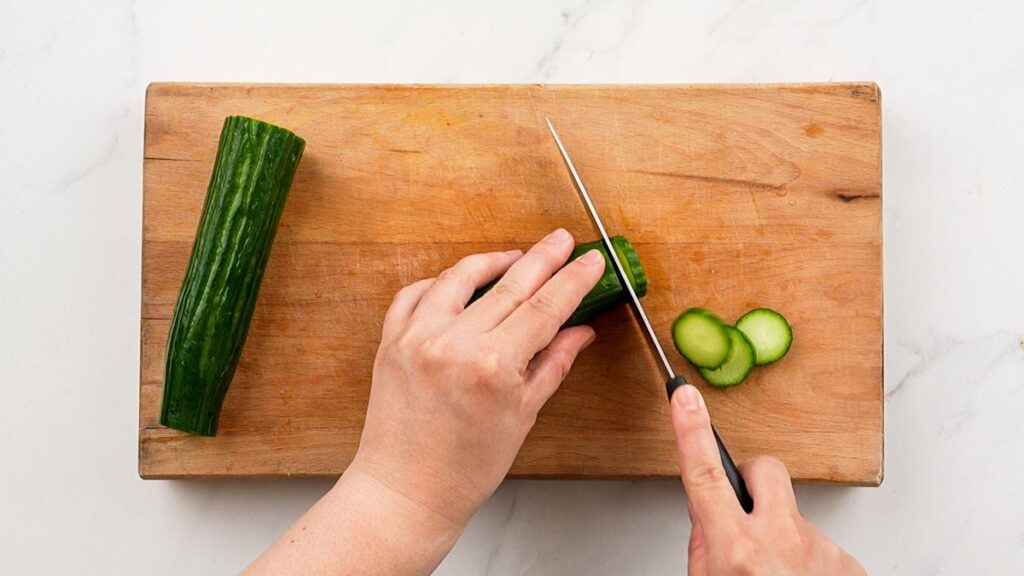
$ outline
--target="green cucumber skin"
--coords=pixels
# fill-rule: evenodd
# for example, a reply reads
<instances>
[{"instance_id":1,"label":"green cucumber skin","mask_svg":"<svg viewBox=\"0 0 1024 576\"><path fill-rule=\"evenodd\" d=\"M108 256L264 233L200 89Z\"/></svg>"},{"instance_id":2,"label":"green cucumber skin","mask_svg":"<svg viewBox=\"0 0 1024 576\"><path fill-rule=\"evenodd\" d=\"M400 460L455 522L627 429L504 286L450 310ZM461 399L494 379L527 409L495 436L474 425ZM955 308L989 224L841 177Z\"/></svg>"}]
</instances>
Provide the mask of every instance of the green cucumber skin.
<instances>
[{"instance_id":1,"label":"green cucumber skin","mask_svg":"<svg viewBox=\"0 0 1024 576\"><path fill-rule=\"evenodd\" d=\"M694 366L703 369L715 369L725 363L731 351L731 340L727 331L728 326L716 315L705 308L695 307L686 310L677 317L672 326L671 330L674 347L680 355ZM691 317L701 317L719 327L719 331L723 340L721 357L717 362L703 363L692 353L688 354L684 349L689 348L687 337L683 334L684 324Z\"/></svg>"},{"instance_id":2,"label":"green cucumber skin","mask_svg":"<svg viewBox=\"0 0 1024 576\"><path fill-rule=\"evenodd\" d=\"M216 433L221 407L243 349L262 279L285 202L306 142L288 130L246 117L231 116L226 118L222 129L218 151L191 255L173 315L167 345L161 425L209 437Z\"/></svg>"},{"instance_id":3,"label":"green cucumber skin","mask_svg":"<svg viewBox=\"0 0 1024 576\"><path fill-rule=\"evenodd\" d=\"M592 249L598 249L605 259L605 270L597 284L584 298L580 304L563 326L568 327L586 323L619 304L628 301L629 295L619 280L606 248L601 240L576 245L566 263L572 261ZM611 240L618 253L637 296L642 297L646 295L648 286L647 278L638 256L632 245L624 236L613 236ZM497 279L475 291L469 303L471 304L493 287Z\"/></svg>"},{"instance_id":4,"label":"green cucumber skin","mask_svg":"<svg viewBox=\"0 0 1024 576\"><path fill-rule=\"evenodd\" d=\"M761 307L750 310L738 319L736 323L736 328L743 332L754 347L757 366L764 366L774 364L786 356L792 345L793 339L793 332L791 326L783 315L773 309ZM757 323L766 321L773 322L773 328L777 328L781 332L778 336L780 340L773 339L770 346L762 346L760 351L756 343L761 342L752 334L748 334L745 326L749 323Z\"/></svg>"},{"instance_id":5,"label":"green cucumber skin","mask_svg":"<svg viewBox=\"0 0 1024 576\"><path fill-rule=\"evenodd\" d=\"M741 384L749 375L756 366L756 359L753 345L743 332L733 327L724 326L731 340L731 348L730 355L722 365L714 369L697 367L698 372L707 383L717 388L727 388ZM729 376L725 375L731 369L735 369L734 362L742 362L739 366L740 372Z\"/></svg>"}]
</instances>

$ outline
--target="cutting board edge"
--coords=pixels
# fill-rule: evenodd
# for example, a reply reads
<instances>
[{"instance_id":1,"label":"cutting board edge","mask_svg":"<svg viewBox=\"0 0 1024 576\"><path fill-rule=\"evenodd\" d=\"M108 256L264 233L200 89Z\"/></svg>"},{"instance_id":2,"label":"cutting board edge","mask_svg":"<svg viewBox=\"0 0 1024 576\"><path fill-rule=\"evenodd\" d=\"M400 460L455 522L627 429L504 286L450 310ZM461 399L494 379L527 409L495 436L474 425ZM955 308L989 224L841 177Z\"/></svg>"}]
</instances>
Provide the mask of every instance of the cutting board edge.
<instances>
[{"instance_id":1,"label":"cutting board edge","mask_svg":"<svg viewBox=\"0 0 1024 576\"><path fill-rule=\"evenodd\" d=\"M341 473L266 473L250 474L163 472L156 470L151 471L144 469L140 462L138 473L141 480L171 480L176 481L187 480L211 480L215 481L285 479L328 479L335 480L341 477ZM642 475L622 474L595 474L578 473L574 474L509 474L504 480L577 481L641 481L646 482L669 481L680 482L679 474L646 474ZM879 487L882 481L840 480L835 480L812 478L802 478L797 476L792 478L793 483L801 485L813 485L859 487Z\"/></svg>"},{"instance_id":2,"label":"cutting board edge","mask_svg":"<svg viewBox=\"0 0 1024 576\"><path fill-rule=\"evenodd\" d=\"M854 93L855 96L879 103L879 126L881 126L881 88L875 80L849 80L847 81L736 83L431 83L427 82L419 83L318 83L224 82L150 81L145 88L145 112L149 112L151 96L160 96L160 90L231 88L243 87L261 89L267 88L306 89L327 88L378 89L421 89L425 90L450 89L528 89L575 90L585 91L625 89L638 90L654 90L677 89L714 91L719 90L794 90L812 88L831 88L838 91L864 87L868 90Z\"/></svg>"},{"instance_id":3,"label":"cutting board edge","mask_svg":"<svg viewBox=\"0 0 1024 576\"><path fill-rule=\"evenodd\" d=\"M159 442L159 438L146 436L147 432L168 432L167 428L139 426L139 436L137 472L141 480L207 480L309 478L326 479L337 479L342 475L347 464L339 471L289 473L285 472L249 473L224 472L208 470L176 471L183 469L166 458L147 458L144 451L146 444ZM608 481L638 480L642 481L679 480L679 472L651 473L642 474L577 472L563 473L512 472L506 476L505 480ZM818 478L799 475L791 476L795 484L864 487L879 487L884 479L884 449L880 454L877 471L873 476L858 477L854 474L844 478ZM880 444L884 444L884 433L880 438Z\"/></svg>"}]
</instances>

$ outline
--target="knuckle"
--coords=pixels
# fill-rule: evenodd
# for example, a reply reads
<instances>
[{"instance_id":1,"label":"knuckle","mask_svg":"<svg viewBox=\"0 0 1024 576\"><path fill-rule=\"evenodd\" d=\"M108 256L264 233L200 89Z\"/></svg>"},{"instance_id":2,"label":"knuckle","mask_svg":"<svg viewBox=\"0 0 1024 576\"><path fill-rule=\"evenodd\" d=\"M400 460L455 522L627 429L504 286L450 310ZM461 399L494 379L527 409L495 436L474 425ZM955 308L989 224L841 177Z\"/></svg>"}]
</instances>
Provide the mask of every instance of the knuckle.
<instances>
[{"instance_id":1,"label":"knuckle","mask_svg":"<svg viewBox=\"0 0 1024 576\"><path fill-rule=\"evenodd\" d=\"M727 480L724 470L720 463L714 462L702 462L688 469L686 476L687 483L686 486L692 490L698 490L717 485Z\"/></svg>"},{"instance_id":2,"label":"knuckle","mask_svg":"<svg viewBox=\"0 0 1024 576\"><path fill-rule=\"evenodd\" d=\"M479 378L486 381L492 381L495 377L504 373L506 369L506 363L503 355L496 350L485 349L476 354L472 363L474 371Z\"/></svg>"},{"instance_id":3,"label":"knuckle","mask_svg":"<svg viewBox=\"0 0 1024 576\"><path fill-rule=\"evenodd\" d=\"M484 264L484 255L480 254L472 254L462 258L453 266L445 271L448 278L459 278L465 276L466 272L479 268Z\"/></svg>"},{"instance_id":4,"label":"knuckle","mask_svg":"<svg viewBox=\"0 0 1024 576\"><path fill-rule=\"evenodd\" d=\"M730 574L753 574L758 562L758 550L753 540L745 535L734 539L730 542L725 558Z\"/></svg>"},{"instance_id":5,"label":"knuckle","mask_svg":"<svg viewBox=\"0 0 1024 576\"><path fill-rule=\"evenodd\" d=\"M408 286L405 286L396 291L393 296L390 303L389 308L393 307L397 303L403 298L403 295L408 293Z\"/></svg>"},{"instance_id":6,"label":"knuckle","mask_svg":"<svg viewBox=\"0 0 1024 576\"><path fill-rule=\"evenodd\" d=\"M789 477L788 469L782 461L772 456L762 456L758 459L764 469L776 475Z\"/></svg>"},{"instance_id":7,"label":"knuckle","mask_svg":"<svg viewBox=\"0 0 1024 576\"><path fill-rule=\"evenodd\" d=\"M550 353L554 356L553 360L556 366L558 367L561 378L564 379L568 374L571 369L573 362L573 357L569 353L562 351L554 351Z\"/></svg>"},{"instance_id":8,"label":"knuckle","mask_svg":"<svg viewBox=\"0 0 1024 576\"><path fill-rule=\"evenodd\" d=\"M505 278L496 284L489 293L499 299L517 303L520 302L526 298L526 291L517 281Z\"/></svg>"},{"instance_id":9,"label":"knuckle","mask_svg":"<svg viewBox=\"0 0 1024 576\"><path fill-rule=\"evenodd\" d=\"M752 458L743 464L742 469L745 473L756 477L777 478L789 478L789 474L788 469L783 462L772 456L761 455Z\"/></svg>"},{"instance_id":10,"label":"knuckle","mask_svg":"<svg viewBox=\"0 0 1024 576\"><path fill-rule=\"evenodd\" d=\"M562 317L561 311L557 303L550 296L543 292L539 292L529 299L527 302L532 312L545 319L556 321L560 321Z\"/></svg>"},{"instance_id":11,"label":"knuckle","mask_svg":"<svg viewBox=\"0 0 1024 576\"><path fill-rule=\"evenodd\" d=\"M573 355L561 350L545 349L539 353L536 358L552 368L553 372L557 374L559 382L563 381L568 374L572 367L573 361Z\"/></svg>"},{"instance_id":12,"label":"knuckle","mask_svg":"<svg viewBox=\"0 0 1024 576\"><path fill-rule=\"evenodd\" d=\"M486 267L489 258L487 254L478 254L466 255L458 261L455 265L442 271L438 276L439 280L466 282L470 279L474 272Z\"/></svg>"},{"instance_id":13,"label":"knuckle","mask_svg":"<svg viewBox=\"0 0 1024 576\"><path fill-rule=\"evenodd\" d=\"M394 295L392 299L392 305L404 299L410 295L413 291L415 283L404 286L397 291Z\"/></svg>"},{"instance_id":14,"label":"knuckle","mask_svg":"<svg viewBox=\"0 0 1024 576\"><path fill-rule=\"evenodd\" d=\"M549 356L549 357L554 366L558 368L560 377L564 379L570 371L576 358L576 352L562 348L548 348L542 353Z\"/></svg>"},{"instance_id":15,"label":"knuckle","mask_svg":"<svg viewBox=\"0 0 1024 576\"><path fill-rule=\"evenodd\" d=\"M781 526L781 531L802 546L808 542L806 527L807 525L806 521L800 516L798 512L791 511L786 513L780 514Z\"/></svg>"},{"instance_id":16,"label":"knuckle","mask_svg":"<svg viewBox=\"0 0 1024 576\"><path fill-rule=\"evenodd\" d=\"M456 268L465 269L477 269L486 266L491 259L493 255L484 253L476 253L464 257L456 264Z\"/></svg>"},{"instance_id":17,"label":"knuckle","mask_svg":"<svg viewBox=\"0 0 1024 576\"><path fill-rule=\"evenodd\" d=\"M776 539L789 556L803 562L807 561L814 551L813 541L803 528L803 521L799 516L790 514L780 514L774 528Z\"/></svg>"},{"instance_id":18,"label":"knuckle","mask_svg":"<svg viewBox=\"0 0 1024 576\"><path fill-rule=\"evenodd\" d=\"M411 350L415 349L415 338L408 329L397 336L394 340L392 345L396 352L400 354L406 354Z\"/></svg>"},{"instance_id":19,"label":"knuckle","mask_svg":"<svg viewBox=\"0 0 1024 576\"><path fill-rule=\"evenodd\" d=\"M456 267L451 267L442 271L437 277L438 280L453 280L458 279L459 273Z\"/></svg>"},{"instance_id":20,"label":"knuckle","mask_svg":"<svg viewBox=\"0 0 1024 576\"><path fill-rule=\"evenodd\" d=\"M403 359L409 361L413 361L417 360L418 340L409 330L405 330L396 335L387 346L386 353L382 345L381 352L377 355L375 362L383 363Z\"/></svg>"},{"instance_id":21,"label":"knuckle","mask_svg":"<svg viewBox=\"0 0 1024 576\"><path fill-rule=\"evenodd\" d=\"M450 361L454 352L453 347L450 342L442 338L433 338L425 341L420 344L417 349L419 361L428 367L436 367Z\"/></svg>"},{"instance_id":22,"label":"knuckle","mask_svg":"<svg viewBox=\"0 0 1024 576\"><path fill-rule=\"evenodd\" d=\"M839 546L830 540L826 539L823 552L825 557L833 564L837 564L845 560L846 554Z\"/></svg>"}]
</instances>

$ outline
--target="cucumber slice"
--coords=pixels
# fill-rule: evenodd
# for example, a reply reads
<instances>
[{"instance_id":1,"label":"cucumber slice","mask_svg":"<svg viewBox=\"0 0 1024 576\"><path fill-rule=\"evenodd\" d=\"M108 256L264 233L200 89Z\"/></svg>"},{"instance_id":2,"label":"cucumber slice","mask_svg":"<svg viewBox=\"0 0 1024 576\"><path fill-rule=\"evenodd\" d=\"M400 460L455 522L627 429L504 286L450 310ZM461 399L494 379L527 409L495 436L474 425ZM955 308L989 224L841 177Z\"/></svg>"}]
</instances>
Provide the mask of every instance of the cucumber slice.
<instances>
[{"instance_id":1,"label":"cucumber slice","mask_svg":"<svg viewBox=\"0 0 1024 576\"><path fill-rule=\"evenodd\" d=\"M683 357L697 367L713 369L722 365L727 359L731 350L731 344L726 325L716 316L707 310L700 308L692 308L683 312L674 323L672 330L675 347Z\"/></svg>"},{"instance_id":2,"label":"cucumber slice","mask_svg":"<svg viewBox=\"0 0 1024 576\"><path fill-rule=\"evenodd\" d=\"M768 308L757 308L746 313L736 322L736 328L744 334L753 346L758 366L774 363L784 357L790 348L793 336L791 327L782 315Z\"/></svg>"},{"instance_id":3,"label":"cucumber slice","mask_svg":"<svg viewBox=\"0 0 1024 576\"><path fill-rule=\"evenodd\" d=\"M726 326L725 330L731 343L731 349L728 357L722 365L715 369L697 368L701 375L707 382L713 386L721 388L732 386L741 383L749 374L755 365L755 355L753 346L743 333L734 328Z\"/></svg>"}]
</instances>

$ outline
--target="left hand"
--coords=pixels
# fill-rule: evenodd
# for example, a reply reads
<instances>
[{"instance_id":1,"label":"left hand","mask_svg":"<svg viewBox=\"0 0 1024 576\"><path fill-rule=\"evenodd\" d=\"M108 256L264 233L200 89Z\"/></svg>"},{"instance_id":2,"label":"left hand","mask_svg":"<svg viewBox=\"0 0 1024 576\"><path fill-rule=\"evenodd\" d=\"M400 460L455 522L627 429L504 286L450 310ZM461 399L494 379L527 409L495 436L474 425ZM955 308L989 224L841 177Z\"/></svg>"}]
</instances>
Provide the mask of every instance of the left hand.
<instances>
[{"instance_id":1,"label":"left hand","mask_svg":"<svg viewBox=\"0 0 1024 576\"><path fill-rule=\"evenodd\" d=\"M543 405L558 388L580 350L594 340L594 331L587 326L559 329L599 279L606 265L596 249L565 265L574 245L571 234L558 229L525 253L516 251L469 255L434 279L421 280L399 291L385 317L379 350L374 363L372 385L366 420L358 452L346 475L367 479L420 509L441 516L456 526L463 526L503 480ZM504 274L500 281L482 298L466 306L475 289Z\"/></svg>"}]
</instances>

